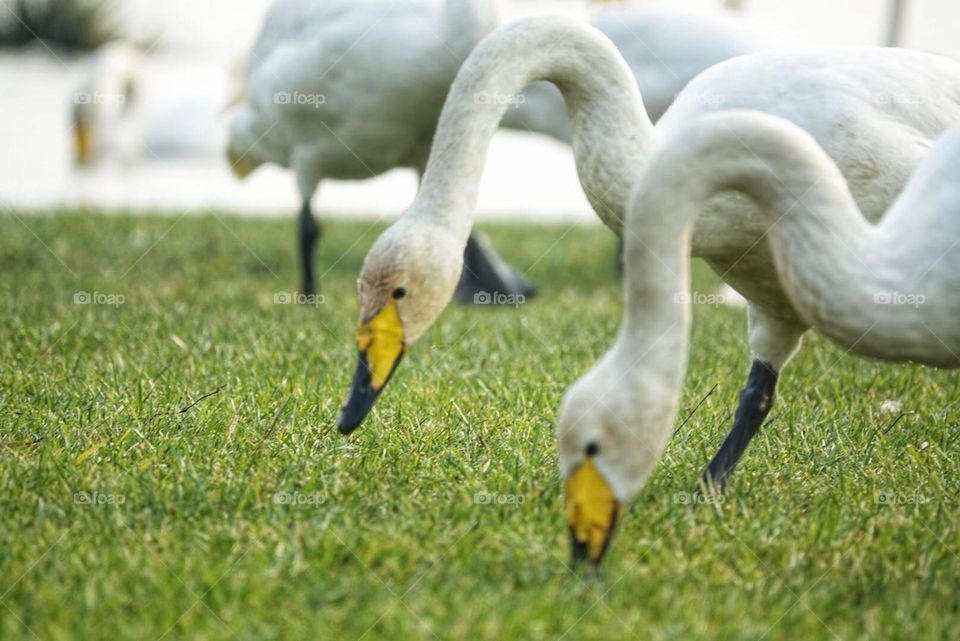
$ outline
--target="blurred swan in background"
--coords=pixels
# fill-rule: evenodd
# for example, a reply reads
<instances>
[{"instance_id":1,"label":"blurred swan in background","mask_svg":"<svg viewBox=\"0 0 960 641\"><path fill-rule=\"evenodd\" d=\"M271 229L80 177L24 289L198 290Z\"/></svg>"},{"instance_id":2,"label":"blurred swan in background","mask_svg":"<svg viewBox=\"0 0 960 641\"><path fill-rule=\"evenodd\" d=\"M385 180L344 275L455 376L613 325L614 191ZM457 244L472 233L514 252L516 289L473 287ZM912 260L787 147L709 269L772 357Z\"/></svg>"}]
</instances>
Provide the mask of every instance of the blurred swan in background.
<instances>
[{"instance_id":1,"label":"blurred swan in background","mask_svg":"<svg viewBox=\"0 0 960 641\"><path fill-rule=\"evenodd\" d=\"M137 91L139 69L141 60L140 52L128 43L118 42L105 45L96 53L85 76L72 95L72 125L74 136L74 160L79 165L88 165L98 159L103 158L117 145L120 138L117 131L130 120Z\"/></svg>"},{"instance_id":2,"label":"blurred swan in background","mask_svg":"<svg viewBox=\"0 0 960 641\"><path fill-rule=\"evenodd\" d=\"M315 292L314 250L321 231L311 210L310 200L322 179L366 179L400 166L423 172L443 100L461 64L479 40L498 24L497 4L491 0L447 0L440 4L426 0L280 0L271 8L251 54L245 101L231 120L228 155L232 169L241 179L266 162L293 169L302 201L299 219L299 250L302 276L301 293ZM465 286L496 292L532 295L532 289L522 278L510 272L490 250L471 237L466 250Z\"/></svg>"},{"instance_id":3,"label":"blurred swan in background","mask_svg":"<svg viewBox=\"0 0 960 641\"><path fill-rule=\"evenodd\" d=\"M226 72L214 78L178 69L166 72L152 65L137 46L122 40L102 46L94 55L88 70L72 96L72 125L74 136L74 160L79 167L87 167L113 161L125 164L146 160L204 156L211 157L221 152L225 141L223 111L227 104L229 78Z\"/></svg>"}]
</instances>

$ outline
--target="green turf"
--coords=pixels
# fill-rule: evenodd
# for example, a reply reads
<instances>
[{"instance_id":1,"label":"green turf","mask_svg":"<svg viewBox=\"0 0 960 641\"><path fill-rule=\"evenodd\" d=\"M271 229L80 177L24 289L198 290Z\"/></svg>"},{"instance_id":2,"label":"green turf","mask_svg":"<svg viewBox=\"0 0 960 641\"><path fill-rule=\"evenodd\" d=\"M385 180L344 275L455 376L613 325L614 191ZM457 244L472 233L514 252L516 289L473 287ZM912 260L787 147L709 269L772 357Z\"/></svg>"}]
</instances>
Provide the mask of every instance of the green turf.
<instances>
[{"instance_id":1,"label":"green turf","mask_svg":"<svg viewBox=\"0 0 960 641\"><path fill-rule=\"evenodd\" d=\"M787 372L770 422L748 452L722 505L684 505L700 471L722 439L748 366L743 311L698 305L681 419L704 400L672 440L660 467L623 522L600 579L582 582L569 571L553 439L555 408L564 389L609 345L618 323L619 295L613 271L614 241L604 229L505 226L486 228L497 247L542 287L542 296L516 309L450 309L410 352L369 422L347 439L332 426L353 369L354 282L364 255L381 225L329 222L320 252L324 305L309 307L274 304L274 295L296 287L293 220L263 222L224 217L114 217L76 212L0 218L0 405L0 640L273 639L655 639L960 639L960 440L956 375L913 367L890 367L854 359L813 336ZM718 281L701 265L695 266L695 289L712 293ZM880 410L884 400L901 400L903 417ZM122 304L74 304L79 291L102 301ZM475 500L479 492L505 497L487 504Z\"/></svg>"}]
</instances>

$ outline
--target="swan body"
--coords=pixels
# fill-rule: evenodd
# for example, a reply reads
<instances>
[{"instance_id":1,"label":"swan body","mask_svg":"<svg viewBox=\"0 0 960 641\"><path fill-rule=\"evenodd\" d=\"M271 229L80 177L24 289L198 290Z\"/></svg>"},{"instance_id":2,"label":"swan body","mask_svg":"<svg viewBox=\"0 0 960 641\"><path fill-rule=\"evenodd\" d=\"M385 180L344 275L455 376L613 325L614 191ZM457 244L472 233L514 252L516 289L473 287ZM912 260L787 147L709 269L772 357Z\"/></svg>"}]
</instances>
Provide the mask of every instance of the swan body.
<instances>
[{"instance_id":1,"label":"swan body","mask_svg":"<svg viewBox=\"0 0 960 641\"><path fill-rule=\"evenodd\" d=\"M496 19L489 2L453 0L440 4L426 0L327 0L282 0L272 6L250 57L246 101L231 124L230 150L241 163L236 169L243 174L268 161L294 170L302 195L309 198L322 178L364 179L397 167L423 168L443 97L461 63L479 39L495 26Z\"/></svg>"},{"instance_id":2,"label":"swan body","mask_svg":"<svg viewBox=\"0 0 960 641\"><path fill-rule=\"evenodd\" d=\"M592 25L607 36L615 45L629 66L640 88L645 108L652 121L657 122L689 82L706 69L725 60L756 51L787 46L790 42L784 38L759 30L743 20L723 13L700 13L660 7L628 6L606 7L591 21ZM527 89L505 113L503 125L512 128L543 133L563 142L569 142L570 136L565 106L561 94L552 84L537 82ZM700 96L701 101L722 100L721 96Z\"/></svg>"},{"instance_id":3,"label":"swan body","mask_svg":"<svg viewBox=\"0 0 960 641\"><path fill-rule=\"evenodd\" d=\"M846 47L767 51L720 63L694 80L684 92L695 95L716 92L724 96L721 107L682 100L659 121L657 131L666 137L705 113L720 110L755 109L783 118L808 131L838 166L866 219L876 222L900 192L937 137L960 122L960 66L956 61L927 53L871 47ZM718 194L701 215L693 233L694 254L705 259L731 285L768 315L794 322L799 321L772 272L766 277L756 277L772 264L767 245L760 242L766 229L764 219L742 194Z\"/></svg>"},{"instance_id":4,"label":"swan body","mask_svg":"<svg viewBox=\"0 0 960 641\"><path fill-rule=\"evenodd\" d=\"M620 333L612 349L566 393L557 422L561 467L577 509L567 511L584 555L598 564L611 537L615 518L644 485L672 434L687 359L690 318L688 266L691 253L699 253L700 220L734 214L724 208L732 190L745 199L748 219L729 218L730 227L761 232L754 242L770 246L761 259L746 260L736 283L759 283L744 293L749 303L750 344L756 359L730 434L704 476L720 489L770 409L778 373L797 349L801 334L811 326L852 352L893 361L912 360L943 367L960 367L960 334L954 321L960 309L960 278L955 269L960 257L955 241L960 233L960 193L955 178L960 162L960 133L948 133L919 165L902 194L889 196L889 212L877 225L875 193L889 181L901 182L899 161L898 129L923 153L933 141L925 132L949 119L960 126L960 82L941 78L938 90L924 93L933 106L926 114L909 113L849 115L863 144L875 146L831 159L817 136L773 115L732 110L707 116L668 128L636 188L626 237L626 304ZM861 165L870 158L874 180L850 181L843 173ZM576 494L584 475L602 477L601 491ZM856 107L855 91L828 96ZM865 52L847 51L849 65ZM747 257L756 250L745 244L740 250ZM719 273L732 285L729 271ZM765 294L779 288L776 298ZM876 147L886 140L891 148Z\"/></svg>"},{"instance_id":5,"label":"swan body","mask_svg":"<svg viewBox=\"0 0 960 641\"><path fill-rule=\"evenodd\" d=\"M730 188L746 195L759 206L780 283L798 317L850 352L891 361L912 361L940 367L960 367L960 328L955 321L960 313L960 187L960 130L953 130L940 138L883 217L875 225L863 215L840 170L809 134L787 122L768 115L751 112L730 112L701 119L673 136L652 164L638 205L649 219L668 211L674 220L688 219L691 227L709 196Z\"/></svg>"},{"instance_id":6,"label":"swan body","mask_svg":"<svg viewBox=\"0 0 960 641\"><path fill-rule=\"evenodd\" d=\"M311 210L310 201L321 179L365 179L398 167L412 168L422 175L444 97L460 65L479 40L498 23L496 0L325 0L281 0L272 7L250 56L246 98L232 119L227 153L232 169L242 179L262 164L271 163L293 169L302 201L299 223L302 293L315 293L313 253L321 232ZM529 296L533 290L478 241L471 239L464 287L512 288Z\"/></svg>"},{"instance_id":7,"label":"swan body","mask_svg":"<svg viewBox=\"0 0 960 641\"><path fill-rule=\"evenodd\" d=\"M900 191L936 136L960 121L960 63L918 52L872 48L854 48L766 51L739 57L715 66L690 83L655 127L647 115L633 74L609 39L588 25L559 17L538 17L508 23L483 41L460 70L447 98L421 187L413 204L370 250L359 279L360 321L358 331L360 358L348 398L338 422L342 432L354 430L368 413L407 348L420 337L447 304L460 266L449 258L463 244L472 226L476 195L489 141L510 101L476 101L475 95L514 96L533 80L552 81L565 97L573 135L573 149L581 184L600 219L619 235L634 179L664 137L694 119L714 111L747 108L776 114L807 130L839 165L865 215L875 221ZM764 237L762 214L742 195L721 194L712 199L698 223L692 248L749 300L751 343L757 357L776 371L793 355L807 326L795 313L779 284ZM383 314L389 315L392 350L375 350L377 332L369 331ZM938 104L900 104L895 95L943 95ZM562 460L565 475L578 464L582 456L569 455ZM722 96L718 101L696 100L701 95ZM636 486L629 484L617 487L627 495ZM643 237L661 233L655 229L643 229Z\"/></svg>"}]
</instances>

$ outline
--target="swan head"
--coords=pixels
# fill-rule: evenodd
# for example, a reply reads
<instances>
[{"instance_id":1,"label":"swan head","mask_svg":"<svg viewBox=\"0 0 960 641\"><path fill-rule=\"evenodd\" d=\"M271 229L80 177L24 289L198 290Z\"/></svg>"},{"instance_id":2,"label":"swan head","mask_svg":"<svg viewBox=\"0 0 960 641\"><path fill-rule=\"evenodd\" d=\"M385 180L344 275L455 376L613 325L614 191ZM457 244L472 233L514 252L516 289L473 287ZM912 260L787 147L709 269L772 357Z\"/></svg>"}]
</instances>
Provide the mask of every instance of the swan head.
<instances>
[{"instance_id":1,"label":"swan head","mask_svg":"<svg viewBox=\"0 0 960 641\"><path fill-rule=\"evenodd\" d=\"M593 568L600 564L611 540L618 521L651 474L671 432L675 414L675 405L659 371L650 364L638 363L626 353L614 348L600 362L569 389L561 404L558 417L557 434L560 469L564 487L564 509L570 532L573 563L588 562Z\"/></svg>"},{"instance_id":2,"label":"swan head","mask_svg":"<svg viewBox=\"0 0 960 641\"><path fill-rule=\"evenodd\" d=\"M238 178L242 180L248 176L265 162L257 152L259 145L266 144L265 136L253 111L247 108L241 108L231 118L229 125L229 136L226 155L231 172Z\"/></svg>"},{"instance_id":3,"label":"swan head","mask_svg":"<svg viewBox=\"0 0 960 641\"><path fill-rule=\"evenodd\" d=\"M433 225L403 217L380 236L366 257L358 283L359 318L356 335L358 362L347 400L337 421L341 433L348 434L360 425L394 373L407 347L416 341L439 315L453 296L462 268L463 242L448 231Z\"/></svg>"}]
</instances>

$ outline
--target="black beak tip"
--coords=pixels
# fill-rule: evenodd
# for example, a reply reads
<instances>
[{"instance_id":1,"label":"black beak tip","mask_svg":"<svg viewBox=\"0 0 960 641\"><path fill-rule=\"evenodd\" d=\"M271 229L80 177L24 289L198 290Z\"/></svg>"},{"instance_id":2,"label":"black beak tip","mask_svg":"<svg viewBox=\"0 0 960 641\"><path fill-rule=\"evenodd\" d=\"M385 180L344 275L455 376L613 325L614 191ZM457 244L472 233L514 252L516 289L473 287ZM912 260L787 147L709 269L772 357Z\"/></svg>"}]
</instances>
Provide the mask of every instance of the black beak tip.
<instances>
[{"instance_id":1,"label":"black beak tip","mask_svg":"<svg viewBox=\"0 0 960 641\"><path fill-rule=\"evenodd\" d=\"M347 401L341 409L340 415L337 420L337 424L340 434L349 435L360 426L371 410L380 392L372 387L370 370L365 352L360 352L357 367L351 385Z\"/></svg>"},{"instance_id":2,"label":"black beak tip","mask_svg":"<svg viewBox=\"0 0 960 641\"><path fill-rule=\"evenodd\" d=\"M586 542L579 541L571 528L570 534L571 548L571 561L573 565L578 565L588 560L587 546Z\"/></svg>"},{"instance_id":3,"label":"black beak tip","mask_svg":"<svg viewBox=\"0 0 960 641\"><path fill-rule=\"evenodd\" d=\"M340 415L337 420L338 431L343 435L349 435L359 427L371 410L378 395L376 391L369 387L365 389L361 388L352 389L347 402L342 408Z\"/></svg>"},{"instance_id":4,"label":"black beak tip","mask_svg":"<svg viewBox=\"0 0 960 641\"><path fill-rule=\"evenodd\" d=\"M343 412L337 419L337 425L339 432L343 435L349 435L358 427L360 423L356 421L352 421L347 418Z\"/></svg>"}]
</instances>

